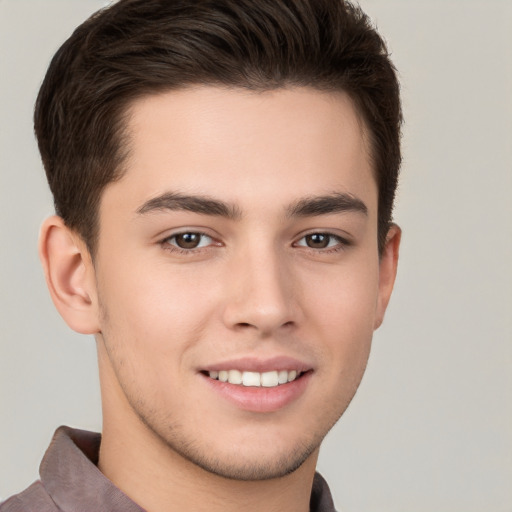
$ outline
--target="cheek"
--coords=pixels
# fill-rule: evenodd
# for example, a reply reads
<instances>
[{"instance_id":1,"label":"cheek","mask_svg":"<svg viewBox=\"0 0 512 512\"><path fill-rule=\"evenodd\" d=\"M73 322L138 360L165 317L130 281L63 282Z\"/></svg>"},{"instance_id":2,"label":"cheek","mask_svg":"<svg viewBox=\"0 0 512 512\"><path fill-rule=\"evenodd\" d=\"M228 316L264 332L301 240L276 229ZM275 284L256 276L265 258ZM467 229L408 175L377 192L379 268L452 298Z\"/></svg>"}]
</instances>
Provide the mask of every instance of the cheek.
<instances>
[{"instance_id":1,"label":"cheek","mask_svg":"<svg viewBox=\"0 0 512 512\"><path fill-rule=\"evenodd\" d=\"M310 327L312 336L317 335L322 341L317 348L323 357L336 363L333 367L336 371L346 374L355 374L362 373L366 364L370 348L375 318L378 293L378 266L369 262L357 267L353 266L337 269L321 280L317 280L314 287L311 287L305 312L310 319L314 319Z\"/></svg>"},{"instance_id":2,"label":"cheek","mask_svg":"<svg viewBox=\"0 0 512 512\"><path fill-rule=\"evenodd\" d=\"M109 278L99 279L99 297L102 305L103 317L101 323L104 340L117 366L125 366L120 371L127 375L145 374L144 380L154 382L169 381L170 376L186 365L187 348L195 344L205 329L205 324L211 316L212 300L209 293L197 293L198 285L182 277L176 270L147 266L144 271L138 271L132 266L112 265L102 271Z\"/></svg>"},{"instance_id":3,"label":"cheek","mask_svg":"<svg viewBox=\"0 0 512 512\"><path fill-rule=\"evenodd\" d=\"M331 329L349 329L353 335L357 336L358 328L368 324L372 331L378 296L378 263L362 261L355 265L346 265L335 268L312 280L313 286L309 286L309 296L307 300L308 306L316 311L318 316L322 318L322 324Z\"/></svg>"},{"instance_id":4,"label":"cheek","mask_svg":"<svg viewBox=\"0 0 512 512\"><path fill-rule=\"evenodd\" d=\"M146 414L151 410L167 411L169 399L177 407L185 407L181 396L173 392L185 373L184 369L190 366L187 362L188 348L196 343L201 331L200 320L209 316L191 291L193 287L186 286L178 279L171 282L170 275L153 267L151 271L137 272L133 267L113 266L104 269L109 279L100 279L99 296L102 307L102 332L109 359L121 388L131 404Z\"/></svg>"},{"instance_id":5,"label":"cheek","mask_svg":"<svg viewBox=\"0 0 512 512\"><path fill-rule=\"evenodd\" d=\"M146 330L148 335L152 331L164 330L169 335L192 324L196 326L202 311L212 306L212 294L209 289L205 287L201 279L194 279L194 273L184 272L164 264L156 264L152 263L138 267L134 265L112 265L103 271L105 278L101 280L103 284L100 288L104 303L107 307L111 320L115 320L125 325L131 325L135 331Z\"/></svg>"}]
</instances>

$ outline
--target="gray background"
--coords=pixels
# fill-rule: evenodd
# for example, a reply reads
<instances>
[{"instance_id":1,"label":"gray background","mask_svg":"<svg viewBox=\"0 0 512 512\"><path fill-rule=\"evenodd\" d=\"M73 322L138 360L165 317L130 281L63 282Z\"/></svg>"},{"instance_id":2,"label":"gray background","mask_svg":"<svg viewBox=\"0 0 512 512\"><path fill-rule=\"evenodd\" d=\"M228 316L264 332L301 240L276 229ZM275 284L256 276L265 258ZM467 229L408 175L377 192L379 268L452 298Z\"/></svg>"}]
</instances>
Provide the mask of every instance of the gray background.
<instances>
[{"instance_id":1,"label":"gray background","mask_svg":"<svg viewBox=\"0 0 512 512\"><path fill-rule=\"evenodd\" d=\"M338 508L346 512L512 512L512 3L505 0L366 0L362 3L388 41L401 76L406 119L403 174L395 218L405 230L398 281L384 326L377 332L367 374L347 414L326 439L318 466L330 483ZM56 426L63 424L100 430L100 409L94 341L71 332L59 318L50 301L37 258L36 241L41 220L53 210L32 133L31 120L34 98L51 55L81 20L107 2L96 0L0 0L0 288L0 496L5 497L24 487L37 477L37 466Z\"/></svg>"}]
</instances>

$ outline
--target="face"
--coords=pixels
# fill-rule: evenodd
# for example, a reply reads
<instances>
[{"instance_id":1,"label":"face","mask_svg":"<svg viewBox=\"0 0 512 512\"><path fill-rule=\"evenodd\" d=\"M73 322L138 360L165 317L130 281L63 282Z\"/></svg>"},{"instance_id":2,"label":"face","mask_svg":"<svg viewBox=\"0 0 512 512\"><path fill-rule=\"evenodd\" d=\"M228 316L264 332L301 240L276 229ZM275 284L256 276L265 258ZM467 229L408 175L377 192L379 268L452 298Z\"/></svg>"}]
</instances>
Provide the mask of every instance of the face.
<instances>
[{"instance_id":1,"label":"face","mask_svg":"<svg viewBox=\"0 0 512 512\"><path fill-rule=\"evenodd\" d=\"M131 144L124 177L105 188L100 207L100 234L95 263L97 295L100 306L98 344L107 422L158 440L169 452L213 473L236 479L265 479L287 474L315 455L322 439L347 407L358 386L368 358L373 330L380 324L389 292L383 284L377 246L377 190L362 126L348 97L340 93L323 93L303 88L258 93L209 87L199 87L145 98L133 104L128 127Z\"/></svg>"}]
</instances>

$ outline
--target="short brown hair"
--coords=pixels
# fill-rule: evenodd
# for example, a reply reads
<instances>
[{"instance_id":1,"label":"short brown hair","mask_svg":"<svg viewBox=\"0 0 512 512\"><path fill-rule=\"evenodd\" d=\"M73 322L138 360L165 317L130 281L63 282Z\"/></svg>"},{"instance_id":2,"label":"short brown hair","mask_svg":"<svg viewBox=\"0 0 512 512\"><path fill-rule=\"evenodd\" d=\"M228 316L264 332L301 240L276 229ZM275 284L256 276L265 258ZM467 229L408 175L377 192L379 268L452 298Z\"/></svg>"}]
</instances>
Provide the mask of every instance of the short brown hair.
<instances>
[{"instance_id":1,"label":"short brown hair","mask_svg":"<svg viewBox=\"0 0 512 512\"><path fill-rule=\"evenodd\" d=\"M307 86L322 90L346 91L353 100L367 128L375 174L379 192L378 216L379 250L383 248L390 223L401 157L400 146L401 111L398 81L384 42L361 9L344 0L121 0L99 11L79 26L58 51L51 62L37 99L35 111L35 131L56 210L68 226L80 234L93 255L98 235L98 205L104 186L122 176L127 145L124 115L132 101L143 96L196 84L230 86L262 91L290 86Z\"/></svg>"}]
</instances>

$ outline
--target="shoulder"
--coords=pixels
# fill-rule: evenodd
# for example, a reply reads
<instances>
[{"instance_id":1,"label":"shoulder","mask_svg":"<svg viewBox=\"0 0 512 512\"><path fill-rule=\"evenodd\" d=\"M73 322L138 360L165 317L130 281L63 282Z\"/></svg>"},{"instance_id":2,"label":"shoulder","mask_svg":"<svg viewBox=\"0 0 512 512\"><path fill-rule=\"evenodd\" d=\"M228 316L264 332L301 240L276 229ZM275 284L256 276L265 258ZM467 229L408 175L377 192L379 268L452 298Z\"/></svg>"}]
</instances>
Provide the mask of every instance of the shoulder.
<instances>
[{"instance_id":1,"label":"shoulder","mask_svg":"<svg viewBox=\"0 0 512 512\"><path fill-rule=\"evenodd\" d=\"M36 481L24 491L9 498L0 504L0 512L59 512L60 510L52 500L46 491L41 481Z\"/></svg>"}]
</instances>

